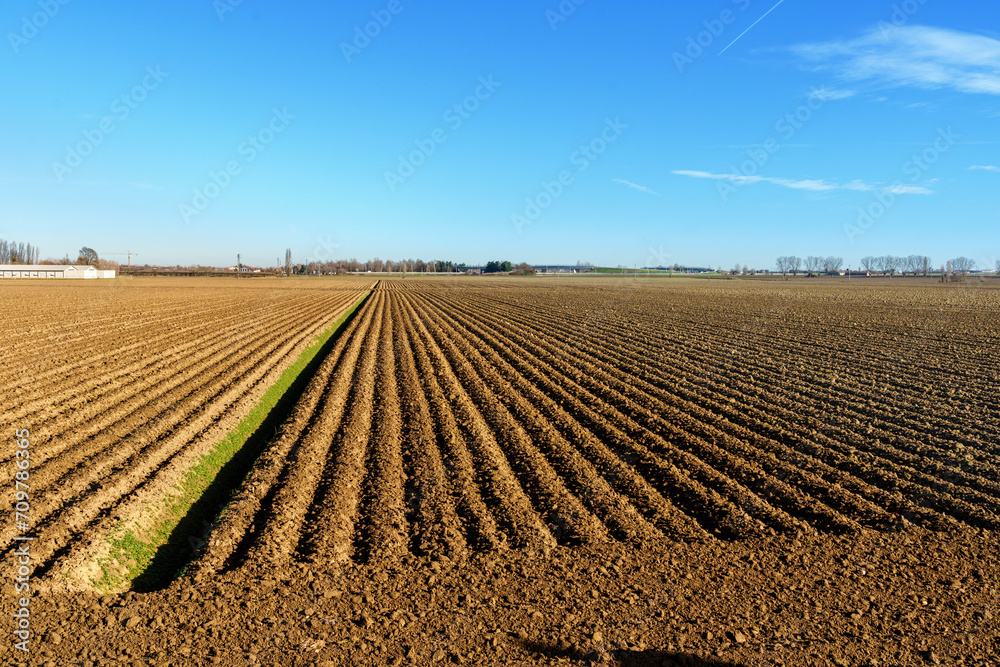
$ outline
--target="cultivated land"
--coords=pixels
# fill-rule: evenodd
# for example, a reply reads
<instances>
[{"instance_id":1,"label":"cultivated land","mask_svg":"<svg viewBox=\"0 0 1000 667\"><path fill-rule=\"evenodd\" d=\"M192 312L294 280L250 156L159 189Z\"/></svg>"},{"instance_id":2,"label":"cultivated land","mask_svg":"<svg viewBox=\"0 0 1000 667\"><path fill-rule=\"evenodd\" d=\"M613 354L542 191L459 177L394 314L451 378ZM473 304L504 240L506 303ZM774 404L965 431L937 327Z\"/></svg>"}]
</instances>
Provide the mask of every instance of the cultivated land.
<instances>
[{"instance_id":1,"label":"cultivated land","mask_svg":"<svg viewBox=\"0 0 1000 667\"><path fill-rule=\"evenodd\" d=\"M194 281L161 279L121 287L118 296L59 284L4 290L14 320L39 332L34 347L13 338L4 380L17 392L2 427L31 428L37 558L36 658L63 664L421 664L458 662L492 664L994 664L1000 652L998 627L1000 495L1000 404L1000 290L993 284L942 285L928 281L682 281L623 278ZM279 428L241 472L226 511L196 537L185 577L120 596L81 592L107 571L116 529L142 530L144 507L158 507L179 474L244 413L226 407L265 390L312 338L335 322L373 285L370 295L289 396ZM59 308L78 313L75 326L59 318ZM84 305L95 298L107 298L105 309Z\"/></svg>"},{"instance_id":2,"label":"cultivated land","mask_svg":"<svg viewBox=\"0 0 1000 667\"><path fill-rule=\"evenodd\" d=\"M241 281L122 279L107 283L23 282L0 285L0 305L10 334L0 357L0 372L5 406L0 425L5 434L23 428L31 429L31 533L38 538L33 545L34 575L44 587L90 589L97 583L114 584L121 573L108 570L109 542L130 532L152 530L191 468L253 408L267 389L308 344L364 294L366 285L356 281L331 281L321 284ZM12 536L20 534L13 520L1 524L2 567L14 568ZM13 471L13 446L0 451L0 465Z\"/></svg>"}]
</instances>

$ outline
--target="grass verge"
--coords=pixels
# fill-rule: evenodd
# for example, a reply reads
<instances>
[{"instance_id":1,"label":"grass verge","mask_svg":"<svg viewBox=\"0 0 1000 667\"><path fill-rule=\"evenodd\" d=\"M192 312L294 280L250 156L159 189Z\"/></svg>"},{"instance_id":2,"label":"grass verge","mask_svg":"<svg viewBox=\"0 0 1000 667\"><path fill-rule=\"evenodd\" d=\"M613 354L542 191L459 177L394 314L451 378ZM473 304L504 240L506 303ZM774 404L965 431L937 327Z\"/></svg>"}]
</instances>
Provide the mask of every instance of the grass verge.
<instances>
[{"instance_id":1,"label":"grass verge","mask_svg":"<svg viewBox=\"0 0 1000 667\"><path fill-rule=\"evenodd\" d=\"M116 531L111 538L111 549L108 559L99 563L103 574L94 586L101 591L126 590L146 592L160 589L182 575L214 524L305 390L310 380L356 312L370 296L370 291L308 346L267 392L250 413L186 474L177 494L165 498L160 518L152 529L141 536L128 531Z\"/></svg>"}]
</instances>

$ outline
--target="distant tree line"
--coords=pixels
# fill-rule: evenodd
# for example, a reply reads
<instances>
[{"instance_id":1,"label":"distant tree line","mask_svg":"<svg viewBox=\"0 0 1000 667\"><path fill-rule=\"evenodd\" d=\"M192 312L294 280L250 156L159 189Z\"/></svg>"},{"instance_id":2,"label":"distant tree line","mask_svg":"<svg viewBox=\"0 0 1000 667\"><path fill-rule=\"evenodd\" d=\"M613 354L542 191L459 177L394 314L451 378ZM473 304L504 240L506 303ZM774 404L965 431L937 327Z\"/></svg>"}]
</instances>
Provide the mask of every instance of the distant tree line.
<instances>
[{"instance_id":1,"label":"distant tree line","mask_svg":"<svg viewBox=\"0 0 1000 667\"><path fill-rule=\"evenodd\" d=\"M861 259L861 270L871 274L882 274L890 277L897 275L928 276L934 274L943 276L955 276L961 279L976 268L976 261L964 256L951 259L938 271L934 270L931 258L923 255L896 256L886 255L882 256L866 256ZM844 258L830 256L826 257L809 256L803 260L796 256L784 256L776 258L776 270L784 276L805 273L810 276L819 275L837 275L843 270ZM997 272L1000 273L1000 260L997 260ZM735 272L739 274L739 264Z\"/></svg>"},{"instance_id":2,"label":"distant tree line","mask_svg":"<svg viewBox=\"0 0 1000 667\"><path fill-rule=\"evenodd\" d=\"M118 263L99 259L97 252L91 248L85 246L80 249L76 260L71 259L68 253L61 258L49 257L41 261L39 248L29 243L21 243L0 239L0 265L12 265L16 264L25 265L86 265L93 266L99 269L118 269Z\"/></svg>"},{"instance_id":3,"label":"distant tree line","mask_svg":"<svg viewBox=\"0 0 1000 667\"><path fill-rule=\"evenodd\" d=\"M481 271L486 274L492 273L509 272L513 270L513 264L509 261L506 260L502 261L489 261Z\"/></svg>"},{"instance_id":4,"label":"distant tree line","mask_svg":"<svg viewBox=\"0 0 1000 667\"><path fill-rule=\"evenodd\" d=\"M976 262L969 258L962 256L963 257L954 258L948 261L946 265L941 267L940 276L943 283L949 278L954 281L963 281L968 273L976 268ZM1000 275L1000 260L997 263L997 271Z\"/></svg>"},{"instance_id":5,"label":"distant tree line","mask_svg":"<svg viewBox=\"0 0 1000 667\"><path fill-rule=\"evenodd\" d=\"M976 261L964 256L951 259L936 272L933 268L933 264L930 257L921 255L899 256L886 255L877 257L869 256L862 258L861 263L863 270L872 273L880 273L891 277L897 273L902 275L925 276L936 274L943 276L955 276L963 278L976 268Z\"/></svg>"},{"instance_id":6,"label":"distant tree line","mask_svg":"<svg viewBox=\"0 0 1000 667\"><path fill-rule=\"evenodd\" d=\"M840 273L844 264L843 258L831 256L826 257L808 256L804 261L798 256L783 256L776 259L776 270L784 276L791 274L795 276L803 272L809 275L836 275Z\"/></svg>"},{"instance_id":7,"label":"distant tree line","mask_svg":"<svg viewBox=\"0 0 1000 667\"><path fill-rule=\"evenodd\" d=\"M921 255L897 256L886 255L884 256L866 256L861 259L861 266L864 271L871 273L880 273L891 276L899 273L903 275L907 274L928 276L934 271L930 257Z\"/></svg>"},{"instance_id":8,"label":"distant tree line","mask_svg":"<svg viewBox=\"0 0 1000 667\"><path fill-rule=\"evenodd\" d=\"M6 265L13 264L22 264L31 265L39 263L40 251L38 247L33 247L31 243L27 243L11 241L4 239L0 239L0 264Z\"/></svg>"},{"instance_id":9,"label":"distant tree line","mask_svg":"<svg viewBox=\"0 0 1000 667\"><path fill-rule=\"evenodd\" d=\"M286 275L333 275L363 272L388 273L460 273L469 271L472 267L466 264L445 260L426 260L418 259L384 260L377 258L366 261L360 261L356 259L338 260L319 262L315 261L297 264L292 263L290 249L286 253L285 271ZM529 264L523 263L515 266L510 260L489 261L482 269L482 273L511 273L519 275L531 275L536 272Z\"/></svg>"},{"instance_id":10,"label":"distant tree line","mask_svg":"<svg viewBox=\"0 0 1000 667\"><path fill-rule=\"evenodd\" d=\"M365 261L360 261L354 258L341 260L313 261L297 264L293 263L291 250L287 249L285 254L284 273L288 275L334 275L363 272L390 273L457 273L465 270L465 265L445 260L433 260L427 261L419 259L384 260L377 258Z\"/></svg>"},{"instance_id":11,"label":"distant tree line","mask_svg":"<svg viewBox=\"0 0 1000 667\"><path fill-rule=\"evenodd\" d=\"M509 260L488 262L482 270L482 274L508 273L515 275L535 275L537 271L529 264L525 263L521 263L515 266ZM583 265L578 262L578 267Z\"/></svg>"}]
</instances>

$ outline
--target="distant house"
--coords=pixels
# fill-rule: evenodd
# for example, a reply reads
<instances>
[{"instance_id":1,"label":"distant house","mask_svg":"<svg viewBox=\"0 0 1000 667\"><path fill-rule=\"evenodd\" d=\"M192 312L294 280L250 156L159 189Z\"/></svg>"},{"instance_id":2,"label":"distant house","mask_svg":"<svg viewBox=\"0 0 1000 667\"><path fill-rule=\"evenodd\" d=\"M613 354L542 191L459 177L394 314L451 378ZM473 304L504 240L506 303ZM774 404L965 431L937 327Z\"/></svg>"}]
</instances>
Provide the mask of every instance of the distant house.
<instances>
[{"instance_id":1,"label":"distant house","mask_svg":"<svg viewBox=\"0 0 1000 667\"><path fill-rule=\"evenodd\" d=\"M92 279L115 278L115 271L100 271L92 266L62 265L0 265L0 278L28 278L51 279Z\"/></svg>"}]
</instances>

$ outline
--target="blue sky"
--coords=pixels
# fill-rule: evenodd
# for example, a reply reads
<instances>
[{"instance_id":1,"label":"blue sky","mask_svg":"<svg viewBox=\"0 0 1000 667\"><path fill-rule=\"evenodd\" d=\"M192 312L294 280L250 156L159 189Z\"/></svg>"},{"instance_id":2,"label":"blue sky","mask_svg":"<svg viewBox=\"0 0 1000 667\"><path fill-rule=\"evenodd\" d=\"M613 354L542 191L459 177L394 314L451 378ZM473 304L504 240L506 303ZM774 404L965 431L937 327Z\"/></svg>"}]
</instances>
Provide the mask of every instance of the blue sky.
<instances>
[{"instance_id":1,"label":"blue sky","mask_svg":"<svg viewBox=\"0 0 1000 667\"><path fill-rule=\"evenodd\" d=\"M1000 256L1000 135L1000 11L971 0L910 2L716 0L696 3L578 0L496 3L345 0L332 7L274 0L85 3L78 0L8 0L0 14L0 68L4 84L0 140L0 236L39 244L43 257L60 257L87 245L103 252L135 250L141 263L225 265L241 253L246 264L271 265L290 246L296 260L358 257L574 262L772 267L777 255L837 255L855 267L862 255L927 254L937 263L964 254L990 266Z\"/></svg>"}]
</instances>

